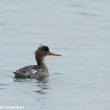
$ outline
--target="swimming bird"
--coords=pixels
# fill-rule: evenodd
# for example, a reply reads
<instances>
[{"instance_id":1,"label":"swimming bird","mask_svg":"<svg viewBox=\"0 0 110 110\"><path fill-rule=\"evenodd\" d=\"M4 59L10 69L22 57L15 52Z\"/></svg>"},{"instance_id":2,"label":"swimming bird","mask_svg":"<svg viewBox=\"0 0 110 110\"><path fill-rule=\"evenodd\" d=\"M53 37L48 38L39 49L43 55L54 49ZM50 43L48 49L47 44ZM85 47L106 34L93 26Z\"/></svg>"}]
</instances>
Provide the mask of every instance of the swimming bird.
<instances>
[{"instance_id":1,"label":"swimming bird","mask_svg":"<svg viewBox=\"0 0 110 110\"><path fill-rule=\"evenodd\" d=\"M56 54L51 52L50 51L48 46L40 46L35 52L35 59L37 63L37 65L32 65L26 66L15 71L14 74L15 72L15 77L18 78L40 78L47 77L49 74L49 72L44 60L46 56L62 56L60 54Z\"/></svg>"}]
</instances>

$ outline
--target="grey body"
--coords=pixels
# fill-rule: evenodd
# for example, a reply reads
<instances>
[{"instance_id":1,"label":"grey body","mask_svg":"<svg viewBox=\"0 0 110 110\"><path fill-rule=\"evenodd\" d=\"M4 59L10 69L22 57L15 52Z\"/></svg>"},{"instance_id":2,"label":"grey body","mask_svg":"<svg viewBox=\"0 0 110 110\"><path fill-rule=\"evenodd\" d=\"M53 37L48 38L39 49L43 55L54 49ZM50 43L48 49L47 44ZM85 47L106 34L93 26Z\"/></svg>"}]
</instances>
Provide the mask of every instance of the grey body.
<instances>
[{"instance_id":1,"label":"grey body","mask_svg":"<svg viewBox=\"0 0 110 110\"><path fill-rule=\"evenodd\" d=\"M48 70L45 68L35 65L28 65L30 66L26 66L22 68L20 68L20 69L15 71L14 74L15 72L15 77L18 78L38 78L47 77L49 74Z\"/></svg>"}]
</instances>

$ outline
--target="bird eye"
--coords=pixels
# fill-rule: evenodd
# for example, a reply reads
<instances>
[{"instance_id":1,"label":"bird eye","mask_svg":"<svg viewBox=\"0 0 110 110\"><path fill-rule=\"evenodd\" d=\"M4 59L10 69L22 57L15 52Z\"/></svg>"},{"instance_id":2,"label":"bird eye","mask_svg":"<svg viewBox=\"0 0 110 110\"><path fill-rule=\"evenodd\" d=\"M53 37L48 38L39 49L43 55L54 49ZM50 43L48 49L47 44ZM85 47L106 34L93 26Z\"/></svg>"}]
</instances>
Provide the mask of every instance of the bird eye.
<instances>
[{"instance_id":1,"label":"bird eye","mask_svg":"<svg viewBox=\"0 0 110 110\"><path fill-rule=\"evenodd\" d=\"M46 51L46 53L47 55L49 51Z\"/></svg>"}]
</instances>

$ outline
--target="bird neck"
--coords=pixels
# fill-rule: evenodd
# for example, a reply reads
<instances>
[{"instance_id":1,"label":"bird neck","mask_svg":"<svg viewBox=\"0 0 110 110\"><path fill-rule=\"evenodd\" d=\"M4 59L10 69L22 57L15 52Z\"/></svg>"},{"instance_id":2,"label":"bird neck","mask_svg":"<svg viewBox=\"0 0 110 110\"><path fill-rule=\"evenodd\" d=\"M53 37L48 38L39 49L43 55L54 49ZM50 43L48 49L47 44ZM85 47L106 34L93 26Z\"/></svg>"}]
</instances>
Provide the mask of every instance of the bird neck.
<instances>
[{"instance_id":1,"label":"bird neck","mask_svg":"<svg viewBox=\"0 0 110 110\"><path fill-rule=\"evenodd\" d=\"M47 70L48 70L44 60L44 57L37 57L36 55L36 59L37 65L38 66Z\"/></svg>"}]
</instances>

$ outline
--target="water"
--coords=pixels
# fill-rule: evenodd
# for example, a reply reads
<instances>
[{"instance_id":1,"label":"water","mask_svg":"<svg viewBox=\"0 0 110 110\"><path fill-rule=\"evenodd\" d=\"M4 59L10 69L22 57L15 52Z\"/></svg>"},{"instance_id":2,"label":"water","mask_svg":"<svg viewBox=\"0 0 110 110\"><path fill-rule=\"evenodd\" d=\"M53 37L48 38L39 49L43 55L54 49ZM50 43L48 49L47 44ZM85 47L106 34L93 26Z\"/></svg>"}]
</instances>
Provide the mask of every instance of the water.
<instances>
[{"instance_id":1,"label":"water","mask_svg":"<svg viewBox=\"0 0 110 110\"><path fill-rule=\"evenodd\" d=\"M86 1L78 0L0 0L0 106L24 106L24 110L110 110L110 45L110 5L109 7L110 1L108 0L84 0ZM13 71L21 67L32 64L36 64L34 57L34 52L40 44L45 44L49 46L51 51L62 54L62 57L51 57L46 58L46 62L50 71L50 77L43 81L39 81L35 79L15 79L14 76Z\"/></svg>"}]
</instances>

